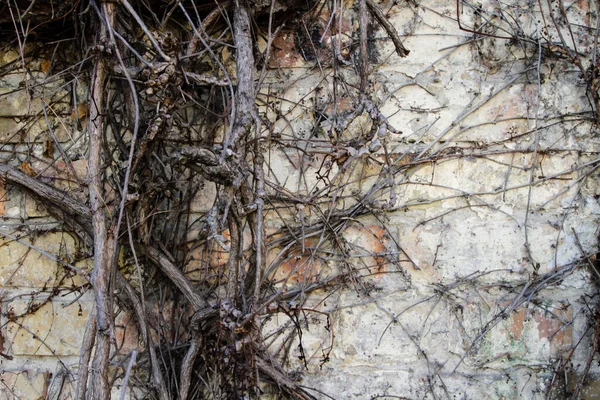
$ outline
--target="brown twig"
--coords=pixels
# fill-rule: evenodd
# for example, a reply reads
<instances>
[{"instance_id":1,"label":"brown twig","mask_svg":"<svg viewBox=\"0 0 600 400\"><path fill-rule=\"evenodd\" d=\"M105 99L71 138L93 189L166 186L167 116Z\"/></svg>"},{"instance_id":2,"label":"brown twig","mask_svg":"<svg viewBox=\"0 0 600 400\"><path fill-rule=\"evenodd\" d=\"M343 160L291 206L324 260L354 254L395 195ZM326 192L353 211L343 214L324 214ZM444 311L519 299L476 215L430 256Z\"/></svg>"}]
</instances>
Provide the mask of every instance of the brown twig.
<instances>
[{"instance_id":1,"label":"brown twig","mask_svg":"<svg viewBox=\"0 0 600 400\"><path fill-rule=\"evenodd\" d=\"M395 47L397 55L401 57L405 57L411 52L405 48L394 26L383 13L377 4L372 0L364 0L369 9L375 18L384 29L391 39Z\"/></svg>"}]
</instances>

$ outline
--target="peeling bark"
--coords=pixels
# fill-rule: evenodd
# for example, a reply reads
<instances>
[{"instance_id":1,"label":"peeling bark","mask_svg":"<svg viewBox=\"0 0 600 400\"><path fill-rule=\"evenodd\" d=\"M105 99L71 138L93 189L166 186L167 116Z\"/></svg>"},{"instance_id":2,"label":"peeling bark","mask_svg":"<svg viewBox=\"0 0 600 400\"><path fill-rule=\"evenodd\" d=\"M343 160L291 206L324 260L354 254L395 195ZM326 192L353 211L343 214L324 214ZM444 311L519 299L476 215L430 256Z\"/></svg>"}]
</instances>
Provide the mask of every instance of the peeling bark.
<instances>
[{"instance_id":1,"label":"peeling bark","mask_svg":"<svg viewBox=\"0 0 600 400\"><path fill-rule=\"evenodd\" d=\"M394 26L388 19L376 3L372 0L364 0L369 9L379 23L384 29L389 36L391 38L396 50L396 53L401 57L406 57L410 52L403 44ZM360 0L361 4L363 0Z\"/></svg>"},{"instance_id":2,"label":"peeling bark","mask_svg":"<svg viewBox=\"0 0 600 400\"><path fill-rule=\"evenodd\" d=\"M29 190L34 193L40 198L60 206L60 209L73 217L89 219L90 215L90 211L88 207L74 199L64 192L47 185L15 168L5 164L0 164L0 177L7 182L17 184Z\"/></svg>"},{"instance_id":3,"label":"peeling bark","mask_svg":"<svg viewBox=\"0 0 600 400\"><path fill-rule=\"evenodd\" d=\"M367 47L368 41L367 26L368 28L367 0L358 0L359 8L358 14L359 20L359 32L360 54L360 90L363 94L367 92L368 86L368 77L369 71L368 52Z\"/></svg>"},{"instance_id":4,"label":"peeling bark","mask_svg":"<svg viewBox=\"0 0 600 400\"><path fill-rule=\"evenodd\" d=\"M194 362L197 356L201 346L202 342L201 338L198 337L192 340L189 348L183 360L180 380L179 399L182 400L187 400L191 384L191 377L193 370Z\"/></svg>"},{"instance_id":5,"label":"peeling bark","mask_svg":"<svg viewBox=\"0 0 600 400\"><path fill-rule=\"evenodd\" d=\"M160 400L169 400L170 398L160 367L159 359L156 353L155 344L152 337L149 333L147 313L145 312L144 307L134 288L130 285L122 274L117 271L117 284L120 288L124 288L127 296L127 300L130 302L137 320L142 339L146 346L150 357L152 378L154 384L159 394Z\"/></svg>"},{"instance_id":6,"label":"peeling bark","mask_svg":"<svg viewBox=\"0 0 600 400\"><path fill-rule=\"evenodd\" d=\"M113 262L114 243L107 227L103 189L104 185L102 158L103 151L104 115L105 82L108 67L104 58L101 54L96 61L91 85L90 104L89 146L88 161L89 193L94 239L94 251L93 270L91 278L96 304L96 344L93 363L92 378L92 392L87 394L98 400L106 400L110 398L110 389L108 365L110 353L110 337L112 330L112 312L110 300L110 280ZM102 7L106 18L109 24L113 24L115 3L104 3ZM107 27L103 24L99 39L100 43L107 42Z\"/></svg>"},{"instance_id":7,"label":"peeling bark","mask_svg":"<svg viewBox=\"0 0 600 400\"><path fill-rule=\"evenodd\" d=\"M205 299L196 292L192 285L182 272L169 260L167 256L155 248L149 247L141 247L140 249L142 253L146 254L162 271L173 283L182 292L184 296L192 306L195 312L194 320L200 321L216 313L216 312L208 303Z\"/></svg>"},{"instance_id":8,"label":"peeling bark","mask_svg":"<svg viewBox=\"0 0 600 400\"><path fill-rule=\"evenodd\" d=\"M64 223L68 230L72 231L83 241L86 246L92 246L92 227L90 222L91 214L90 209L85 205L74 199L64 192L39 181L34 178L11 166L4 164L0 164L0 178L6 182L17 185L31 193L48 209L48 212Z\"/></svg>"},{"instance_id":9,"label":"peeling bark","mask_svg":"<svg viewBox=\"0 0 600 400\"><path fill-rule=\"evenodd\" d=\"M257 356L255 360L257 366L260 371L268 376L281 388L290 395L297 399L306 400L315 400L317 399L301 388L293 381L282 372L273 364Z\"/></svg>"},{"instance_id":10,"label":"peeling bark","mask_svg":"<svg viewBox=\"0 0 600 400\"><path fill-rule=\"evenodd\" d=\"M89 365L95 340L96 330L96 319L95 310L92 310L89 316L88 322L80 352L79 367L75 399L78 400L86 400L86 389L89 373Z\"/></svg>"},{"instance_id":11,"label":"peeling bark","mask_svg":"<svg viewBox=\"0 0 600 400\"><path fill-rule=\"evenodd\" d=\"M234 44L236 48L236 70L238 86L235 96L235 104L236 110L233 128L224 146L222 158L225 156L228 148L236 149L238 142L248 134L254 120L255 99L254 76L255 61L252 49L251 25L250 12L247 6L240 0L236 0L234 9L233 26Z\"/></svg>"}]
</instances>

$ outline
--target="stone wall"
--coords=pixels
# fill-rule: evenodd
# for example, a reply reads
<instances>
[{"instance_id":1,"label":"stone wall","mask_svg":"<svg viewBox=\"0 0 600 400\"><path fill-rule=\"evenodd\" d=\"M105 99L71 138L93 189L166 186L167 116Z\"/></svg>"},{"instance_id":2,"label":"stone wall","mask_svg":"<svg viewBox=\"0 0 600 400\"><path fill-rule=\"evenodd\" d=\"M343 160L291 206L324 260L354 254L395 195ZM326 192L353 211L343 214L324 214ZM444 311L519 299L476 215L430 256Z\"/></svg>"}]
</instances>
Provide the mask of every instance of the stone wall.
<instances>
[{"instance_id":1,"label":"stone wall","mask_svg":"<svg viewBox=\"0 0 600 400\"><path fill-rule=\"evenodd\" d=\"M383 138L391 155L376 151L363 155L371 159L372 174L388 160L407 165L384 198L394 202L395 211L362 223L362 227L346 231L352 244L384 254L400 253L395 263L359 260L378 272L382 263L387 273L371 278L374 289L367 297L351 291L332 295L315 307L329 318L302 336L303 355L297 347L294 355L310 359L307 367L297 360L298 371L308 368L303 382L337 398L514 398L564 398L588 360L593 340L589 330L593 311L589 301L597 292L591 270L579 261L583 255L596 249L598 232L597 133L596 125L563 118L591 110L581 74L548 52L546 40L559 40L556 33L537 33L538 42L525 45L515 40L478 36L460 29L455 18L457 4L432 1L390 9L389 18L404 36L410 56L399 59L382 29L374 34L378 62L371 81L390 124L399 132ZM330 84L327 72L316 73L312 63L300 63L301 55L295 53L280 60L280 67L295 67L272 74L295 83L286 89L287 112L297 117L292 124L301 133L306 123L295 104L309 102ZM488 18L491 25L504 28L487 32L491 35L510 36L510 26L502 25L501 18L516 10L509 5L491 2L478 9L462 3L459 12L466 27L478 18ZM534 36L543 25L539 10L533 13L517 12L521 29ZM581 21L589 5L585 1L570 8L570 21ZM291 163L279 158L274 174L294 171ZM595 398L593 379L581 394L582 398ZM557 378L557 369L568 375ZM568 369L561 364L570 359Z\"/></svg>"},{"instance_id":2,"label":"stone wall","mask_svg":"<svg viewBox=\"0 0 600 400\"><path fill-rule=\"evenodd\" d=\"M361 273L343 288L311 295L304 306L306 328L290 342L280 338L270 345L276 355L285 346L291 356L288 365L317 398L355 399L430 398L565 398L582 375L593 352L596 335L598 219L600 215L598 173L600 147L590 87L572 58L577 50L586 64L595 46L588 33L575 31L579 48L570 54L551 45L560 40L556 31L545 31L540 10L496 2L475 6L435 0L404 4L380 3L411 53L400 59L386 33L374 22L370 36L373 102L379 106L390 127L356 147L332 149L323 144L339 123L346 137L363 138L375 123L367 111L355 116L356 93L341 90L358 86L355 47L357 23L353 4L341 2L337 35L332 35L326 10L313 26L322 47L307 50L301 30L282 28L275 39L259 101L259 110L270 123L273 140L267 159L266 178L292 193L314 194L327 182L337 182L338 191L322 197L324 203L343 200L345 208L366 200L373 212L348 220L340 234L345 247L345 261L318 253L319 237L303 240L302 250L277 260L282 248L274 244L268 256L280 287L302 285L350 265ZM91 267L72 236L27 192L5 183L0 186L0 283L2 287L1 398L51 398L53 391L63 387L62 398L70 397L81 344L93 301L83 276ZM85 154L86 88L74 93L65 84L68 78L45 75L51 60L41 57L24 72L18 65L0 81L0 156L7 163L85 200L86 189ZM287 223L312 225L321 219L315 211L299 204L294 210L270 211L269 229L273 232ZM138 344L127 316L117 317L115 342L124 355ZM572 27L596 25L586 0L571 4L567 12ZM199 249L188 265L189 276L200 266L193 263L209 253L211 269L225 266L227 256L221 250ZM288 313L274 311L263 318L265 337L291 321ZM199 216L206 212L215 192L208 183L190 210ZM596 378L600 372L595 361L580 396L586 399L598 398ZM0 66L18 60L19 51L4 48ZM333 73L330 46L339 46L341 67ZM57 142L69 152L69 163L58 154Z\"/></svg>"},{"instance_id":3,"label":"stone wall","mask_svg":"<svg viewBox=\"0 0 600 400\"><path fill-rule=\"evenodd\" d=\"M63 231L63 224L48 214L43 201L38 201L29 193L0 179L0 284L2 288L2 313L1 368L2 384L0 399L34 399L50 397L65 387L65 399L74 394L67 383L73 379L65 371L78 362L81 343L93 300L84 290L85 278L75 271L87 270L87 262L79 256L80 247L71 235ZM71 107L72 94L65 85L66 79L56 78L49 74L51 60L44 57L28 60L28 72L18 65L20 53L17 48L4 47L0 56L0 64L4 71L0 85L0 157L4 163L16 166L30 176L39 178L84 199L84 189L72 175L77 173L80 184L85 178L85 160L77 160L74 156L68 163L63 159L54 162L57 144L62 144L73 155L81 144L82 111L77 118ZM82 98L88 95L82 90Z\"/></svg>"}]
</instances>

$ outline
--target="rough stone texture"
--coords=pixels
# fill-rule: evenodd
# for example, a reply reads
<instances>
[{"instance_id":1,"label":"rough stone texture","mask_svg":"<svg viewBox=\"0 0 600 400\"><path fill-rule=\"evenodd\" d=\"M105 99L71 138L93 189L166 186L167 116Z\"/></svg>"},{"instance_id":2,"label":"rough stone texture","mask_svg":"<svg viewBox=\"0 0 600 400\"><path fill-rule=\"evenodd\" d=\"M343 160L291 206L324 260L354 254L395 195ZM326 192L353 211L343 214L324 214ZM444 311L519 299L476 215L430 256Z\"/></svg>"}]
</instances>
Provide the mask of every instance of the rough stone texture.
<instances>
[{"instance_id":1,"label":"rough stone texture","mask_svg":"<svg viewBox=\"0 0 600 400\"><path fill-rule=\"evenodd\" d=\"M7 348L10 354L18 356L34 356L38 357L49 356L57 357L66 356L78 356L80 351L80 342L83 336L90 310L94 304L89 301L76 301L72 304L67 304L61 301L55 300L40 305L40 301L34 302L16 300L3 305L3 309L7 311L8 321L5 328L6 341L10 344ZM19 317L13 322L11 316ZM33 304L35 312L31 312Z\"/></svg>"},{"instance_id":2,"label":"rough stone texture","mask_svg":"<svg viewBox=\"0 0 600 400\"><path fill-rule=\"evenodd\" d=\"M538 86L536 80L513 79L525 67L517 61L519 50L506 41L485 39L476 45L455 46L470 38L449 16L456 14L455 3L424 1L415 8L393 7L389 17L400 32L407 34L404 44L411 52L407 58L398 59L389 40L378 41L379 64L374 67L372 85L380 94L382 110L399 134L387 138L388 151L414 165L395 178L395 212L387 215L385 233L377 231L379 220L363 221L364 227L345 228L344 234L352 249L346 262L375 275L370 293L362 290L329 297L315 312L328 314L330 322L303 332L302 341L292 344L294 367L307 373L302 382L336 398L361 399L387 395L391 398L545 398L555 365L575 347L572 362L583 364L591 339L587 326L590 316L582 298L597 294L589 271L583 265L563 282L517 304L520 287L516 292L502 288L575 262L585 253L597 249L599 207L597 177L576 167L597 162L596 128L591 124L577 128L552 124L553 115L589 110L584 87L563 74L554 74ZM328 79L301 69L288 32L278 37L277 62L294 69L278 71L269 77L281 87L280 119L274 114L274 132L302 147L302 141L326 132L314 132L315 117L306 108L327 98ZM317 174L323 164L318 154L311 158L292 148L272 153L269 176L293 191L309 193L319 185ZM308 242L306 254L295 254L277 270L278 277L292 281L327 273L330 267L312 256L315 244ZM369 129L369 120L357 118L348 128L349 134L359 135ZM444 156L438 161L415 163L429 154ZM266 325L267 332L286 318L279 315ZM471 156L485 146L490 152L485 156ZM369 177L355 187L369 188ZM306 367L301 359L300 343L307 358ZM288 57L278 56L281 49L288 49ZM333 349L324 363L324 356L333 342ZM547 74L550 66L543 64L541 73ZM374 162L371 166L371 174L379 171ZM389 259L393 252L400 253L398 259ZM373 258L367 251L383 254Z\"/></svg>"},{"instance_id":3,"label":"rough stone texture","mask_svg":"<svg viewBox=\"0 0 600 400\"><path fill-rule=\"evenodd\" d=\"M394 398L545 399L556 365L570 355L575 369L563 385L571 390L593 340L587 328L597 292L589 270L582 265L557 284L519 302L519 294L533 278L560 269L597 250L600 188L596 169L598 151L597 128L589 123L554 124L556 114L590 110L583 84L560 63L540 65L540 73L546 76L539 86L535 75L513 79L525 69L536 72L536 64L524 65L522 49L506 41L481 38L467 45L473 34L460 30L454 19L456 3L430 0L416 6L381 2L411 53L401 60L382 31L375 31L377 58L370 81L381 110L398 133L387 133L385 149L362 154L366 163L344 190L350 192L368 189L386 161L405 167L383 197L395 210L379 220L373 216L349 223L341 235L347 248L347 258L335 262L315 256L321 239L307 238L300 249L278 258L281 246L270 250L267 264L279 263L268 272L280 289L305 284L353 266L361 277L346 290L317 295L304 309L314 309L310 328L292 343L290 368L305 376L302 383L338 399ZM44 232L21 238L28 246L4 236L0 240L0 285L4 290L1 352L14 358L2 374L1 398L36 399L45 396L58 357L72 357L68 366L73 367L92 302L83 299L68 305L57 297L23 318L13 319L33 305L24 295L58 286L68 289L85 283L82 277L72 276L56 259L85 268L85 262L77 259L77 245L68 234ZM356 103L350 95L333 100L331 72L317 65L331 63L332 34L325 34L328 18L318 21L323 44L309 55L298 48L303 39L297 32L282 29L274 40L265 87L277 91L276 109L259 108L272 123L272 135L295 146L275 146L269 151L267 177L293 192L310 193L317 190L326 155L308 141L327 137L332 121L318 121L310 107L319 106L326 117L350 115ZM8 75L0 84L0 140L6 153L14 151L20 168L78 197L85 193L85 146L78 139L88 111L84 101L63 101L50 113L51 127L58 142L69 144L72 170L57 154L42 108L42 99L66 97L58 81L31 96L19 88L28 78L21 72ZM0 182L1 232L17 235L5 226L46 226L47 210L29 196ZM192 249L186 272L191 279L208 279L227 263L228 253L217 247ZM351 53L353 7L345 7L342 18L343 51L340 79L357 84ZM115 336L121 354L142 348L130 314L118 314ZM207 212L216 195L215 187L207 183L190 205L195 217ZM319 217L308 208L299 207L279 213L293 225L303 222L307 227ZM356 138L370 129L372 123L366 114L357 117L343 134ZM581 396L585 399L598 398L600 370L594 362L590 379ZM265 316L265 334L290 321L285 312ZM343 175L346 153L329 166L330 180ZM18 52L0 51L0 65L17 59ZM283 223L267 211L273 231ZM48 65L41 61L36 79L42 80ZM551 393L557 399L564 395L555 384ZM473 14L463 13L464 24L472 23ZM488 145L489 155L472 155ZM588 6L586 0L576 3L582 13ZM530 30L533 24L524 16L523 27ZM245 231L244 243L250 247L250 233ZM30 149L38 161L26 160ZM346 206L358 201L348 194ZM11 146L28 142L26 150ZM228 232L221 233L226 246Z\"/></svg>"},{"instance_id":4,"label":"rough stone texture","mask_svg":"<svg viewBox=\"0 0 600 400\"><path fill-rule=\"evenodd\" d=\"M36 288L49 287L73 287L83 283L83 277L76 275L66 267L60 264L57 260L68 263L75 262L73 256L76 252L75 242L68 233L51 233L40 237L32 242L30 238L26 237L17 241L5 236L0 239L0 258L2 262L0 266L0 284L4 287ZM76 263L80 268L82 263Z\"/></svg>"},{"instance_id":5,"label":"rough stone texture","mask_svg":"<svg viewBox=\"0 0 600 400\"><path fill-rule=\"evenodd\" d=\"M54 368L50 367L51 362L47 362L45 367L41 367L32 363L19 370L12 370L8 368L4 368L0 375L0 381L3 385L0 389L0 399L4 400L23 399L39 399L50 398L64 400L71 400L75 398L74 377L68 373L60 363L56 363Z\"/></svg>"},{"instance_id":6,"label":"rough stone texture","mask_svg":"<svg viewBox=\"0 0 600 400\"><path fill-rule=\"evenodd\" d=\"M36 399L44 397L44 389L48 380L48 373L41 373L31 370L22 370L24 371L12 372L4 372L0 375L0 379L4 387L0 391L0 399L9 400L20 398L25 399Z\"/></svg>"}]
</instances>

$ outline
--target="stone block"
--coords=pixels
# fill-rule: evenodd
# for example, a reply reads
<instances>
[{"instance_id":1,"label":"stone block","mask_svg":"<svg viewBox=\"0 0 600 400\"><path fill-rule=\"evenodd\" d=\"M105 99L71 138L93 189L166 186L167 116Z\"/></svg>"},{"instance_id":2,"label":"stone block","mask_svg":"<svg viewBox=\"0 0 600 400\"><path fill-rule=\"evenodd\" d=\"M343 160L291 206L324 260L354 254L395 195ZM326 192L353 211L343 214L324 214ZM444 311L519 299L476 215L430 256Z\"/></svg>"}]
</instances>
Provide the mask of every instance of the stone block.
<instances>
[{"instance_id":1,"label":"stone block","mask_svg":"<svg viewBox=\"0 0 600 400\"><path fill-rule=\"evenodd\" d=\"M310 329L303 328L301 336L297 335L297 325L291 324L290 317L295 313L274 312L268 316L263 323L263 333L271 338L269 344L271 352L281 352L288 348L290 352L288 364L291 370L304 370L310 373L318 373L322 367L332 364L339 365L340 361L334 358L334 353L336 349L336 332L331 330L331 320L327 315L316 312L311 314L312 305L302 309L310 323ZM288 325L288 329L281 330L284 325ZM319 306L314 306L314 310L319 310ZM352 356L347 354L351 361ZM299 322L302 327L303 322Z\"/></svg>"},{"instance_id":2,"label":"stone block","mask_svg":"<svg viewBox=\"0 0 600 400\"><path fill-rule=\"evenodd\" d=\"M23 205L24 201L21 190L16 186L4 183L5 190L4 199L4 213L3 217L13 219L21 219L25 217L24 213L24 209Z\"/></svg>"},{"instance_id":3,"label":"stone block","mask_svg":"<svg viewBox=\"0 0 600 400\"><path fill-rule=\"evenodd\" d=\"M138 351L143 350L144 345L140 341L140 333L135 320L134 315L130 312L121 312L115 319L115 340L120 354L128 354L134 349Z\"/></svg>"},{"instance_id":4,"label":"stone block","mask_svg":"<svg viewBox=\"0 0 600 400\"><path fill-rule=\"evenodd\" d=\"M393 262L398 261L399 255L399 250L395 248L394 244L390 237L389 233L382 225L359 225L350 226L342 232L349 246L347 261L353 265L361 276L378 279L384 274L394 269Z\"/></svg>"},{"instance_id":5,"label":"stone block","mask_svg":"<svg viewBox=\"0 0 600 400\"><path fill-rule=\"evenodd\" d=\"M24 136L26 136L25 130L22 130L26 124L22 122L17 122L16 118L8 117L0 117L0 139L5 143L12 143L24 141Z\"/></svg>"},{"instance_id":6,"label":"stone block","mask_svg":"<svg viewBox=\"0 0 600 400\"><path fill-rule=\"evenodd\" d=\"M75 399L75 386L72 377L60 363L52 373L52 369L46 369L42 366L31 366L29 361L25 361L23 370L19 371L13 370L4 370L0 375L0 381L2 384L0 387L0 400L34 399L71 400Z\"/></svg>"},{"instance_id":7,"label":"stone block","mask_svg":"<svg viewBox=\"0 0 600 400\"><path fill-rule=\"evenodd\" d=\"M41 143L52 139L47 122L43 116L32 114L17 117L7 116L0 116L0 141L7 143L29 143L34 142ZM53 132L56 138L60 142L65 142L72 140L71 125L71 121L65 120L61 117L49 116ZM54 123L51 121L58 121Z\"/></svg>"},{"instance_id":8,"label":"stone block","mask_svg":"<svg viewBox=\"0 0 600 400\"><path fill-rule=\"evenodd\" d=\"M590 374L586 379L581 390L580 395L581 400L600 400L600 375L596 374ZM583 378L582 376L570 376L569 383L570 389L574 391L576 382Z\"/></svg>"},{"instance_id":9,"label":"stone block","mask_svg":"<svg viewBox=\"0 0 600 400\"><path fill-rule=\"evenodd\" d=\"M389 298L379 306L374 303L367 304L341 310L333 327L336 337L336 344L333 351L333 358L332 368L336 362L345 366L373 364L392 366L396 359L411 360L415 361L418 357L418 351L404 329L406 324L419 326L419 322L423 320L418 313L423 307L410 309L402 314L401 324L393 324L392 317L412 305L402 296L394 296ZM342 304L352 304L352 302L362 302L359 298L348 295L342 297Z\"/></svg>"},{"instance_id":10,"label":"stone block","mask_svg":"<svg viewBox=\"0 0 600 400\"><path fill-rule=\"evenodd\" d=\"M474 273L499 269L506 269L521 273L529 264L523 260L525 253L523 246L524 238L517 222L513 218L497 212L490 211L485 216L480 208L457 207L449 210L438 209L434 215L421 221L430 221L425 224L400 226L401 242L409 255L414 252L415 259L420 261L426 269L431 270L432 274L427 280L435 277L446 283L453 282L459 277ZM519 279L518 275L510 277L506 272L506 279ZM485 279L497 279L499 276L490 276Z\"/></svg>"},{"instance_id":11,"label":"stone block","mask_svg":"<svg viewBox=\"0 0 600 400\"><path fill-rule=\"evenodd\" d=\"M34 173L42 178L43 180L50 181L53 187L65 191L71 196L82 202L87 200L86 184L87 180L87 159L70 160L66 161L61 159L59 160L46 162L36 161L30 164Z\"/></svg>"},{"instance_id":12,"label":"stone block","mask_svg":"<svg viewBox=\"0 0 600 400\"><path fill-rule=\"evenodd\" d=\"M213 205L217 194L216 189L216 185L212 182L204 181L202 187L196 194L192 200L190 207L190 212L195 213L203 213L209 211Z\"/></svg>"},{"instance_id":13,"label":"stone block","mask_svg":"<svg viewBox=\"0 0 600 400\"><path fill-rule=\"evenodd\" d=\"M10 354L17 356L75 356L79 355L81 343L83 339L88 318L91 309L95 303L90 301L76 301L71 304L57 301L49 301L42 305L41 301L33 302L21 300L16 300L4 305L5 313L3 317L6 324L5 330L7 350Z\"/></svg>"},{"instance_id":14,"label":"stone block","mask_svg":"<svg viewBox=\"0 0 600 400\"><path fill-rule=\"evenodd\" d=\"M45 398L45 392L47 387L48 379L50 374L46 372L41 372L29 369L25 369L21 371L4 371L0 373L0 381L2 384L0 387L0 400L33 399L41 399Z\"/></svg>"},{"instance_id":15,"label":"stone block","mask_svg":"<svg viewBox=\"0 0 600 400\"><path fill-rule=\"evenodd\" d=\"M16 89L0 89L0 117L20 117L28 115L34 115L42 112L42 99L28 95L27 91L23 89L18 90Z\"/></svg>"},{"instance_id":16,"label":"stone block","mask_svg":"<svg viewBox=\"0 0 600 400\"><path fill-rule=\"evenodd\" d=\"M523 378L516 373L511 375L490 373L486 374L474 374L469 376L453 375L449 376L443 373L438 373L439 366L431 363L429 371L417 369L414 364L401 366L378 366L372 370L369 365L362 365L350 366L332 369L324 368L323 373L305 377L302 384L308 387L316 387L329 398L354 400L371 399L485 399L515 399L525 398L535 400L543 400L543 382L536 377L527 376Z\"/></svg>"},{"instance_id":17,"label":"stone block","mask_svg":"<svg viewBox=\"0 0 600 400\"><path fill-rule=\"evenodd\" d=\"M300 67L305 64L303 57L297 51L295 45L295 33L288 30L281 30L273 41L268 63L269 68L281 68Z\"/></svg>"},{"instance_id":18,"label":"stone block","mask_svg":"<svg viewBox=\"0 0 600 400\"><path fill-rule=\"evenodd\" d=\"M567 304L557 304L549 306L547 311L538 310L532 314L537 324L538 338L541 340L547 340L550 345L550 358L555 359L566 356L573 345L573 329L570 323L573 319L573 309Z\"/></svg>"},{"instance_id":19,"label":"stone block","mask_svg":"<svg viewBox=\"0 0 600 400\"><path fill-rule=\"evenodd\" d=\"M25 215L29 218L46 217L50 215L42 203L38 201L31 195L26 194L24 195L25 203Z\"/></svg>"},{"instance_id":20,"label":"stone block","mask_svg":"<svg viewBox=\"0 0 600 400\"><path fill-rule=\"evenodd\" d=\"M0 285L6 287L25 287L38 288L56 286L64 287L83 284L85 282L83 277L76 275L70 270L58 263L55 259L74 262L73 256L76 252L77 247L74 239L68 233L51 233L39 237L34 240L25 236L17 242L8 237L0 235Z\"/></svg>"},{"instance_id":21,"label":"stone block","mask_svg":"<svg viewBox=\"0 0 600 400\"><path fill-rule=\"evenodd\" d=\"M499 320L489 332L476 343L466 364L480 368L499 369L508 368L516 361L525 364L542 364L568 356L573 344L573 329L571 323L573 319L573 311L569 305L557 302L544 305L545 310L537 307L520 308L511 313L508 318ZM494 320L502 310L508 307L511 303L504 303L484 313L483 323ZM464 324L468 327L478 325L473 314L471 319ZM479 332L481 328L473 330L473 333ZM480 311L484 309L480 307Z\"/></svg>"},{"instance_id":22,"label":"stone block","mask_svg":"<svg viewBox=\"0 0 600 400\"><path fill-rule=\"evenodd\" d=\"M12 62L14 62L20 58L20 54L19 52L15 47L14 49L10 48L6 48L1 50L0 53L0 66L4 66Z\"/></svg>"}]
</instances>

